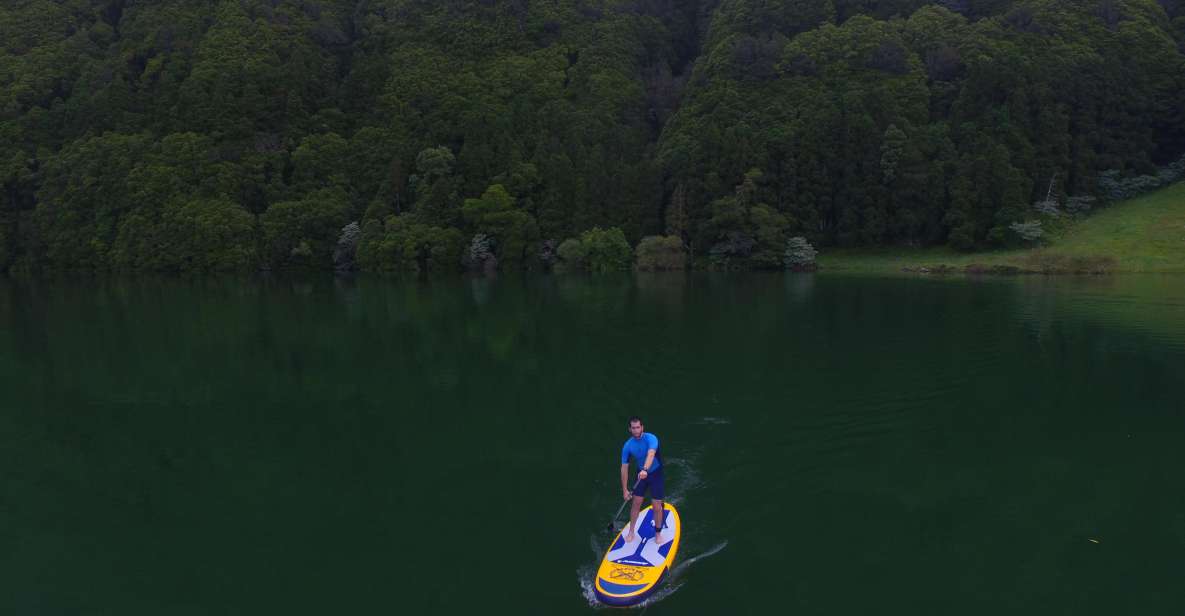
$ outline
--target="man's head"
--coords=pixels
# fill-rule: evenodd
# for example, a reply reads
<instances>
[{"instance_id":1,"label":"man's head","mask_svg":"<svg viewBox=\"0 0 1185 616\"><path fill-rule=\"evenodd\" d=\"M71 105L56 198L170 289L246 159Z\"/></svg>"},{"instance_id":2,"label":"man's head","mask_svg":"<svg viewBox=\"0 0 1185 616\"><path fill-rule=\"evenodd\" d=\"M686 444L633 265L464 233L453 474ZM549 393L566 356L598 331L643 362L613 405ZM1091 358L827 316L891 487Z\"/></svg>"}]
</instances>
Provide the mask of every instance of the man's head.
<instances>
[{"instance_id":1,"label":"man's head","mask_svg":"<svg viewBox=\"0 0 1185 616\"><path fill-rule=\"evenodd\" d=\"M628 419L629 430L633 438L641 438L644 430L643 424L641 418L637 416L633 416Z\"/></svg>"}]
</instances>

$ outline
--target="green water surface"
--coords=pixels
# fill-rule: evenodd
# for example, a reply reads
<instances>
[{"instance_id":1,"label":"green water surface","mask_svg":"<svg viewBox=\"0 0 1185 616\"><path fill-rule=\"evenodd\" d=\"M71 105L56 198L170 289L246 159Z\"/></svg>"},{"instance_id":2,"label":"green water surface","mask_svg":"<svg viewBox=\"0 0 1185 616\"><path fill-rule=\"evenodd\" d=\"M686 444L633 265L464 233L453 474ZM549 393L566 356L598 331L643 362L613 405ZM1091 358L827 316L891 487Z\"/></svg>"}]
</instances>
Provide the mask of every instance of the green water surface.
<instances>
[{"instance_id":1,"label":"green water surface","mask_svg":"<svg viewBox=\"0 0 1185 616\"><path fill-rule=\"evenodd\" d=\"M649 614L1181 614L1185 598L1185 277L922 279L777 274L501 277L427 282L381 278L0 281L0 613L21 615L390 614L587 614L597 609L589 597L591 577L608 538L600 530L621 500L617 474L626 416L638 413L663 442L669 499L680 508L685 528L678 572L643 609Z\"/></svg>"}]
</instances>

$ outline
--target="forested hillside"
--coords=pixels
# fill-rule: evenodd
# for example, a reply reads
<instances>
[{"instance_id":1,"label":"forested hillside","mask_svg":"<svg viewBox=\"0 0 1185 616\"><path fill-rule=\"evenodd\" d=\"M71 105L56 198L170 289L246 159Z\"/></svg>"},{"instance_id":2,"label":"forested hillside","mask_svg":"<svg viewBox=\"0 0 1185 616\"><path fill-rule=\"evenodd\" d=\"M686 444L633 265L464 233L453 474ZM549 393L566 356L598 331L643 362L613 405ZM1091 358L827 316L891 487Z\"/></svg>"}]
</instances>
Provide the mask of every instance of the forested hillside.
<instances>
[{"instance_id":1,"label":"forested hillside","mask_svg":"<svg viewBox=\"0 0 1185 616\"><path fill-rule=\"evenodd\" d=\"M1185 151L1185 3L1181 0L887 0L160 0L11 0L0 5L0 270L240 270L294 267L452 271L468 266L536 269L563 257L563 240L585 236L585 252L653 235L675 236L700 263L739 267L779 267L788 237L803 236L819 246L948 244L969 249L1017 242L1015 227L1056 206L1097 207L1132 190L1180 179Z\"/></svg>"}]
</instances>

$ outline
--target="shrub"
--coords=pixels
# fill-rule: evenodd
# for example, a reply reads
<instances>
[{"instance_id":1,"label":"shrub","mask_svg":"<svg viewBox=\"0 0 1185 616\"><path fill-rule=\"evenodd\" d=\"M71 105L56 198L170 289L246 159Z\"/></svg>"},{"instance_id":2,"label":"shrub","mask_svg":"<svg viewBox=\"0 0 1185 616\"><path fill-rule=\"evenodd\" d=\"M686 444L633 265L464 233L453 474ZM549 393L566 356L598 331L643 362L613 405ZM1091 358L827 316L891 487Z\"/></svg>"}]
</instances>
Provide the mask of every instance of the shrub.
<instances>
[{"instance_id":1,"label":"shrub","mask_svg":"<svg viewBox=\"0 0 1185 616\"><path fill-rule=\"evenodd\" d=\"M641 240L635 250L637 270L682 270L686 268L687 256L681 239L676 236L648 236Z\"/></svg>"},{"instance_id":2,"label":"shrub","mask_svg":"<svg viewBox=\"0 0 1185 616\"><path fill-rule=\"evenodd\" d=\"M1020 222L1013 223L1008 227L1023 241L1029 243L1036 243L1042 240L1044 236L1044 232L1041 221L1035 219L1034 221Z\"/></svg>"},{"instance_id":3,"label":"shrub","mask_svg":"<svg viewBox=\"0 0 1185 616\"><path fill-rule=\"evenodd\" d=\"M749 234L737 231L729 231L723 239L712 246L709 251L709 260L713 269L731 269L735 267L741 267L752 253L757 241Z\"/></svg>"},{"instance_id":4,"label":"shrub","mask_svg":"<svg viewBox=\"0 0 1185 616\"><path fill-rule=\"evenodd\" d=\"M1034 208L1039 214L1055 218L1060 217L1062 213L1057 200L1052 198L1034 202Z\"/></svg>"},{"instance_id":5,"label":"shrub","mask_svg":"<svg viewBox=\"0 0 1185 616\"><path fill-rule=\"evenodd\" d=\"M598 273L629 270L633 260L633 254L629 244L621 230L616 227L604 229L596 227L583 233L580 240L587 252L587 267L590 271Z\"/></svg>"},{"instance_id":6,"label":"shrub","mask_svg":"<svg viewBox=\"0 0 1185 616\"><path fill-rule=\"evenodd\" d=\"M786 243L786 248L784 254L784 264L786 268L795 271L808 271L813 270L816 266L816 262L817 250L803 237L797 236L788 239Z\"/></svg>"},{"instance_id":7,"label":"shrub","mask_svg":"<svg viewBox=\"0 0 1185 616\"><path fill-rule=\"evenodd\" d=\"M570 238L561 243L557 251L559 259L555 266L558 271L576 271L585 270L599 273L613 271L623 271L631 268L633 257L633 253L622 231L615 227L604 229L598 227L586 231L578 238Z\"/></svg>"},{"instance_id":8,"label":"shrub","mask_svg":"<svg viewBox=\"0 0 1185 616\"><path fill-rule=\"evenodd\" d=\"M489 271L497 268L497 259L495 255L495 243L492 237L478 232L472 239L469 247L463 259L465 265L469 270Z\"/></svg>"},{"instance_id":9,"label":"shrub","mask_svg":"<svg viewBox=\"0 0 1185 616\"><path fill-rule=\"evenodd\" d=\"M356 220L350 223L343 228L339 237L336 248L334 252L334 266L338 271L352 270L355 265L355 259L358 243L361 236L361 228Z\"/></svg>"},{"instance_id":10,"label":"shrub","mask_svg":"<svg viewBox=\"0 0 1185 616\"><path fill-rule=\"evenodd\" d=\"M422 272L456 271L460 268L464 242L459 230L448 228L441 228L414 222L410 215L388 217L381 227L376 221L368 221L363 230L357 253L360 266L368 270L388 270Z\"/></svg>"},{"instance_id":11,"label":"shrub","mask_svg":"<svg viewBox=\"0 0 1185 616\"><path fill-rule=\"evenodd\" d=\"M1119 170L1113 169L1102 172L1099 178L1099 187L1103 195L1107 200L1114 201L1129 199L1173 183L1185 177L1185 155L1172 163L1158 170L1156 174L1121 178Z\"/></svg>"},{"instance_id":12,"label":"shrub","mask_svg":"<svg viewBox=\"0 0 1185 616\"><path fill-rule=\"evenodd\" d=\"M1065 209L1071 216L1078 217L1084 215L1091 210L1095 201L1095 197L1087 195L1081 196L1073 196L1068 198L1066 204Z\"/></svg>"},{"instance_id":13,"label":"shrub","mask_svg":"<svg viewBox=\"0 0 1185 616\"><path fill-rule=\"evenodd\" d=\"M559 259L555 266L561 271L578 271L585 269L588 254L587 250L581 240L576 238L570 238L561 243L557 251Z\"/></svg>"},{"instance_id":14,"label":"shrub","mask_svg":"<svg viewBox=\"0 0 1185 616\"><path fill-rule=\"evenodd\" d=\"M548 239L541 242L538 254L538 258L545 268L550 268L555 264L558 258L558 242L553 239Z\"/></svg>"}]
</instances>

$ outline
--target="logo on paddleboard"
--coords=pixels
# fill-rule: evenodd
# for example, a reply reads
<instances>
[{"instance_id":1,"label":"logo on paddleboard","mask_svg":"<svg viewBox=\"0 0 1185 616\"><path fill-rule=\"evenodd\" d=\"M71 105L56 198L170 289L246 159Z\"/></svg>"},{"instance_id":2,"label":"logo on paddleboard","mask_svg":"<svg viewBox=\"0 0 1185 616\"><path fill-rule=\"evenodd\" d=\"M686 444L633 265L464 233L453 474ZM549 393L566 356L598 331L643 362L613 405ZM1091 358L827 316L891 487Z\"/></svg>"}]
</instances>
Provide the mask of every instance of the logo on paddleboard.
<instances>
[{"instance_id":1,"label":"logo on paddleboard","mask_svg":"<svg viewBox=\"0 0 1185 616\"><path fill-rule=\"evenodd\" d=\"M639 581L645 576L644 572L640 569L632 567L619 567L613 567L610 573L610 578L616 580L622 579L632 581Z\"/></svg>"}]
</instances>

